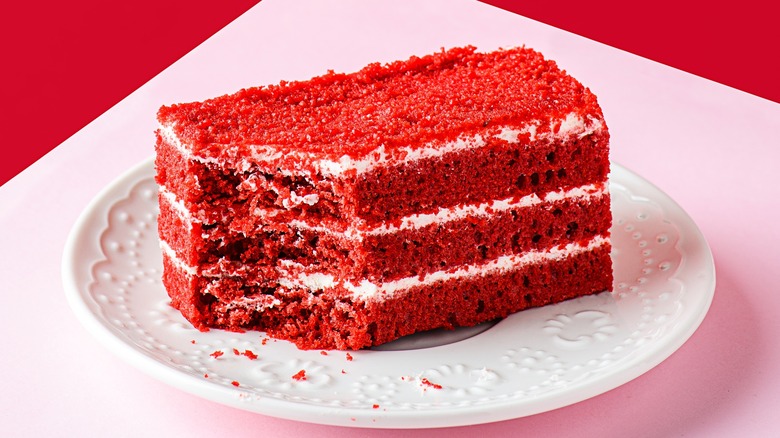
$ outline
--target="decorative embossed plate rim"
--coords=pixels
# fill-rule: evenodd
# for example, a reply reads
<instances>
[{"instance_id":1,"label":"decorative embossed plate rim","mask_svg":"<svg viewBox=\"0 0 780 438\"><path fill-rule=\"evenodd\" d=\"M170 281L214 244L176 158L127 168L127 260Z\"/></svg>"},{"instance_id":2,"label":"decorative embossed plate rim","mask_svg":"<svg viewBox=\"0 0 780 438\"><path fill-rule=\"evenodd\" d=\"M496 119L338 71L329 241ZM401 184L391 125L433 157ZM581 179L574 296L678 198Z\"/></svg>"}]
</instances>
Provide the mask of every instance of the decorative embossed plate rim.
<instances>
[{"instance_id":1,"label":"decorative embossed plate rim","mask_svg":"<svg viewBox=\"0 0 780 438\"><path fill-rule=\"evenodd\" d=\"M714 262L706 241L692 220L675 202L644 179L618 165L613 165L611 187L613 202L613 258L615 262L615 291L514 314L482 333L457 343L419 350L338 352L300 351L286 341L263 341L262 333L197 332L169 304L160 280L162 267L156 237L156 191L153 165L150 159L133 168L98 195L75 224L63 254L63 280L70 305L85 327L121 358L168 384L211 400L258 413L314 423L360 427L413 428L467 425L517 418L559 408L593 397L634 379L666 359L690 337L702 321L713 298L715 282ZM292 377L304 369L306 380Z\"/></svg>"}]
</instances>

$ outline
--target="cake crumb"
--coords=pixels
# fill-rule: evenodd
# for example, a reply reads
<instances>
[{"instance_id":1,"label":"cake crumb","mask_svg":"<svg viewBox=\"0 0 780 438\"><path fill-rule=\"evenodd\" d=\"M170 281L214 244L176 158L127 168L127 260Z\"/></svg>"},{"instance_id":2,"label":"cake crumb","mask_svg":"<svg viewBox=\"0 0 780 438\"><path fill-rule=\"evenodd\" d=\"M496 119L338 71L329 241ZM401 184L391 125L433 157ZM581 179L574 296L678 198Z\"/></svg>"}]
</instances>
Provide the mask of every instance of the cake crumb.
<instances>
[{"instance_id":1,"label":"cake crumb","mask_svg":"<svg viewBox=\"0 0 780 438\"><path fill-rule=\"evenodd\" d=\"M378 409L380 406L377 404L373 404L372 408L374 409Z\"/></svg>"},{"instance_id":2,"label":"cake crumb","mask_svg":"<svg viewBox=\"0 0 780 438\"><path fill-rule=\"evenodd\" d=\"M346 359L347 361L351 361L353 360L353 356L348 352L346 354Z\"/></svg>"},{"instance_id":3,"label":"cake crumb","mask_svg":"<svg viewBox=\"0 0 780 438\"><path fill-rule=\"evenodd\" d=\"M245 350L242 354L251 360L256 360L258 357L255 353L250 350Z\"/></svg>"},{"instance_id":4,"label":"cake crumb","mask_svg":"<svg viewBox=\"0 0 780 438\"><path fill-rule=\"evenodd\" d=\"M292 379L299 381L304 381L307 379L305 374L305 370L301 369L303 370L297 371L299 372L292 376Z\"/></svg>"},{"instance_id":5,"label":"cake crumb","mask_svg":"<svg viewBox=\"0 0 780 438\"><path fill-rule=\"evenodd\" d=\"M420 381L422 385L423 385L434 388L435 389L442 389L442 385L434 383L430 381L426 378L422 378Z\"/></svg>"},{"instance_id":6,"label":"cake crumb","mask_svg":"<svg viewBox=\"0 0 780 438\"><path fill-rule=\"evenodd\" d=\"M232 385L237 387L241 385L240 384L239 382L234 380L234 381L231 382Z\"/></svg>"},{"instance_id":7,"label":"cake crumb","mask_svg":"<svg viewBox=\"0 0 780 438\"><path fill-rule=\"evenodd\" d=\"M269 339L268 337L263 337L261 341L261 345L266 345Z\"/></svg>"},{"instance_id":8,"label":"cake crumb","mask_svg":"<svg viewBox=\"0 0 780 438\"><path fill-rule=\"evenodd\" d=\"M209 377L208 373L205 373L204 376L204 378L209 378Z\"/></svg>"},{"instance_id":9,"label":"cake crumb","mask_svg":"<svg viewBox=\"0 0 780 438\"><path fill-rule=\"evenodd\" d=\"M196 342L193 338L193 340L191 340L191 344L196 344Z\"/></svg>"},{"instance_id":10,"label":"cake crumb","mask_svg":"<svg viewBox=\"0 0 780 438\"><path fill-rule=\"evenodd\" d=\"M217 350L213 352L209 355L216 359L217 358L221 357L224 353L220 350Z\"/></svg>"},{"instance_id":11,"label":"cake crumb","mask_svg":"<svg viewBox=\"0 0 780 438\"><path fill-rule=\"evenodd\" d=\"M319 352L321 353L320 354L324 356L327 356L328 354L328 352L324 350Z\"/></svg>"},{"instance_id":12,"label":"cake crumb","mask_svg":"<svg viewBox=\"0 0 780 438\"><path fill-rule=\"evenodd\" d=\"M239 350L235 348L233 348L233 351L234 355L239 355L241 354Z\"/></svg>"}]
</instances>

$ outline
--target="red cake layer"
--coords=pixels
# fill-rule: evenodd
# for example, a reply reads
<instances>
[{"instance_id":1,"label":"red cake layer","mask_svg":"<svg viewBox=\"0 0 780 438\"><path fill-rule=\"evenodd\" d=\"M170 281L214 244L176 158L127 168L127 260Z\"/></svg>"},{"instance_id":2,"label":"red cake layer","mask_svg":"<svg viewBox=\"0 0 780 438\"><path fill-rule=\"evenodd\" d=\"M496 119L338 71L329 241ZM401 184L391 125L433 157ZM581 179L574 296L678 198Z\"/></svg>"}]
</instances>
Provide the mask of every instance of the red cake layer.
<instances>
[{"instance_id":1,"label":"red cake layer","mask_svg":"<svg viewBox=\"0 0 780 438\"><path fill-rule=\"evenodd\" d=\"M469 326L503 317L520 310L549 304L610 289L612 281L610 246L605 245L589 252L583 252L560 261L531 264L509 271L415 287L395 293L391 299L377 300L356 299L343 291L332 293L325 291L312 295L310 290L278 288L271 290L235 283L234 297L256 297L258 307L231 306L231 301L224 298L217 300L205 295L180 294L175 291L192 290L192 282L197 282L164 257L165 270L164 281L175 292L170 295L174 305L199 328L262 330L275 337L293 340L300 348L333 349L358 349L387 342L409 334L444 327Z\"/></svg>"},{"instance_id":2,"label":"red cake layer","mask_svg":"<svg viewBox=\"0 0 780 438\"><path fill-rule=\"evenodd\" d=\"M398 219L409 214L430 212L464 203L475 203L511 197L521 197L532 193L543 194L551 190L574 188L593 182L605 182L609 171L608 131L604 129L570 137L536 141L520 136L514 144L495 136L501 131L497 128L492 130L481 130L469 135L484 135L485 147L450 153L442 156L374 168L357 175L353 172L340 175L301 174L297 176L274 173L267 169L268 165L253 165L241 171L235 169L241 165L236 160L228 161L221 166L186 158L181 151L162 136L158 136L157 153L158 180L205 223L215 223L230 219L225 225L235 230L246 232L264 224L264 220L252 213L258 208L284 210L285 217L278 222L295 218L328 218L334 220L357 217L371 224ZM291 191L299 197L317 195L317 203L290 203Z\"/></svg>"},{"instance_id":3,"label":"red cake layer","mask_svg":"<svg viewBox=\"0 0 780 438\"><path fill-rule=\"evenodd\" d=\"M570 112L584 116L602 114L595 96L579 83L537 52L524 48L479 53L467 46L385 65L373 64L353 74L331 73L305 81L245 89L234 94L200 102L161 107L157 117L162 125L171 124L178 138L192 147L193 155L228 162L240 160L254 162L251 145L286 145L290 150L338 159L345 155L357 159L372 155L380 146L391 154L404 147L416 148L432 142L449 141L465 133L489 127L521 127L531 119L546 122L565 119ZM556 131L561 126L541 123L537 134ZM283 161L292 163L293 157L283 157ZM307 159L296 164L312 164Z\"/></svg>"}]
</instances>

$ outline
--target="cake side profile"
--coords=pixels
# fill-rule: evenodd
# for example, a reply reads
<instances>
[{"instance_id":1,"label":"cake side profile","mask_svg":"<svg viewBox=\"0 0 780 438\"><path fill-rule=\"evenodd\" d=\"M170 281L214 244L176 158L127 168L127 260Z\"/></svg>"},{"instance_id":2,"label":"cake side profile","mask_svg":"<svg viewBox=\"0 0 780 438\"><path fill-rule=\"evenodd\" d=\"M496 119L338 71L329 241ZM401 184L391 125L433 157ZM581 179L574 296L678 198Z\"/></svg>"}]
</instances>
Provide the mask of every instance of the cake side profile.
<instances>
[{"instance_id":1,"label":"cake side profile","mask_svg":"<svg viewBox=\"0 0 780 438\"><path fill-rule=\"evenodd\" d=\"M293 341L301 348L356 349L378 345L422 330L474 325L529 308L611 289L609 166L609 133L593 93L534 50L519 48L480 53L468 46L384 65L373 64L353 74L330 73L307 81L252 88L206 101L162 107L158 114L156 164L160 206L159 229L164 268L163 281L174 305L195 327L266 331L270 336Z\"/></svg>"}]
</instances>

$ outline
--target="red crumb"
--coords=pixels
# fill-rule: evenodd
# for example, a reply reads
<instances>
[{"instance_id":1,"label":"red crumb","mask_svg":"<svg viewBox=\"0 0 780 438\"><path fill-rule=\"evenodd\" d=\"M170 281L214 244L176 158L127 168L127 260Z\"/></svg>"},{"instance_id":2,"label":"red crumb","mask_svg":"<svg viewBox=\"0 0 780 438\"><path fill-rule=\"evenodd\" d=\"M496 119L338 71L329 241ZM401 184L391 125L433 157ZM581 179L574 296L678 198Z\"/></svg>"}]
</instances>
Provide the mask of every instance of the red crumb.
<instances>
[{"instance_id":1,"label":"red crumb","mask_svg":"<svg viewBox=\"0 0 780 438\"><path fill-rule=\"evenodd\" d=\"M299 372L292 376L292 379L299 381L302 381L306 380L305 370L301 369Z\"/></svg>"},{"instance_id":2,"label":"red crumb","mask_svg":"<svg viewBox=\"0 0 780 438\"><path fill-rule=\"evenodd\" d=\"M241 385L240 384L238 381L232 381L231 383L232 385L237 387Z\"/></svg>"},{"instance_id":3,"label":"red crumb","mask_svg":"<svg viewBox=\"0 0 780 438\"><path fill-rule=\"evenodd\" d=\"M347 351L346 356L347 361L351 361L353 360L353 356L349 353Z\"/></svg>"},{"instance_id":4,"label":"red crumb","mask_svg":"<svg viewBox=\"0 0 780 438\"><path fill-rule=\"evenodd\" d=\"M196 344L196 341L195 340L191 340L192 345L193 344Z\"/></svg>"},{"instance_id":5,"label":"red crumb","mask_svg":"<svg viewBox=\"0 0 780 438\"><path fill-rule=\"evenodd\" d=\"M238 349L234 348L233 347L233 351L234 355L239 355L241 354Z\"/></svg>"},{"instance_id":6,"label":"red crumb","mask_svg":"<svg viewBox=\"0 0 780 438\"><path fill-rule=\"evenodd\" d=\"M259 357L257 355L250 350L245 350L243 354L245 356L251 360L255 360Z\"/></svg>"},{"instance_id":7,"label":"red crumb","mask_svg":"<svg viewBox=\"0 0 780 438\"><path fill-rule=\"evenodd\" d=\"M320 354L326 356L328 355L328 352L323 350L324 351L320 351Z\"/></svg>"},{"instance_id":8,"label":"red crumb","mask_svg":"<svg viewBox=\"0 0 780 438\"><path fill-rule=\"evenodd\" d=\"M442 385L430 382L427 378L422 378L421 381L422 384L433 388L436 389L442 389Z\"/></svg>"},{"instance_id":9,"label":"red crumb","mask_svg":"<svg viewBox=\"0 0 780 438\"><path fill-rule=\"evenodd\" d=\"M377 404L373 404L373 409L378 409L380 406Z\"/></svg>"},{"instance_id":10,"label":"red crumb","mask_svg":"<svg viewBox=\"0 0 780 438\"><path fill-rule=\"evenodd\" d=\"M345 370L343 368L341 371L342 374L346 374Z\"/></svg>"},{"instance_id":11,"label":"red crumb","mask_svg":"<svg viewBox=\"0 0 780 438\"><path fill-rule=\"evenodd\" d=\"M208 378L210 376L207 374L208 373L204 374L204 378Z\"/></svg>"},{"instance_id":12,"label":"red crumb","mask_svg":"<svg viewBox=\"0 0 780 438\"><path fill-rule=\"evenodd\" d=\"M224 354L222 351L218 350L217 350L212 353L209 355L215 358L218 358Z\"/></svg>"},{"instance_id":13,"label":"red crumb","mask_svg":"<svg viewBox=\"0 0 780 438\"><path fill-rule=\"evenodd\" d=\"M269 338L266 337L261 340L261 345L266 345L269 339Z\"/></svg>"}]
</instances>

